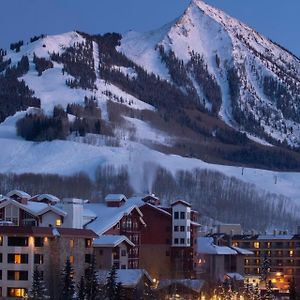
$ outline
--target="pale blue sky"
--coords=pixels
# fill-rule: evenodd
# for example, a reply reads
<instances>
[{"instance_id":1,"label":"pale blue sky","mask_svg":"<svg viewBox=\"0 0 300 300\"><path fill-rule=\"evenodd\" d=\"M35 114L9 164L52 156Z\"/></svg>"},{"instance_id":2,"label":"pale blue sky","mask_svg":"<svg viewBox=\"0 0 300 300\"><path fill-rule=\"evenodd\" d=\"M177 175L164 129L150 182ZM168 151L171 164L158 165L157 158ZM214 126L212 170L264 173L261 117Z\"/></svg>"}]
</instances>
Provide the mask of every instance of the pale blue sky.
<instances>
[{"instance_id":1,"label":"pale blue sky","mask_svg":"<svg viewBox=\"0 0 300 300\"><path fill-rule=\"evenodd\" d=\"M1 3L0 33L0 47L7 47L12 42L22 39L28 40L32 36L42 33L55 34L76 29L90 33L102 33L110 31L124 32L130 29L144 31L157 28L181 15L188 4L190 0L8 0ZM299 34L300 24L299 14L300 10L300 0L294 0L285 1L279 0L253 0L249 1L237 0L207 0L207 2L222 9L251 26L261 33L281 44L300 57L300 38Z\"/></svg>"}]
</instances>

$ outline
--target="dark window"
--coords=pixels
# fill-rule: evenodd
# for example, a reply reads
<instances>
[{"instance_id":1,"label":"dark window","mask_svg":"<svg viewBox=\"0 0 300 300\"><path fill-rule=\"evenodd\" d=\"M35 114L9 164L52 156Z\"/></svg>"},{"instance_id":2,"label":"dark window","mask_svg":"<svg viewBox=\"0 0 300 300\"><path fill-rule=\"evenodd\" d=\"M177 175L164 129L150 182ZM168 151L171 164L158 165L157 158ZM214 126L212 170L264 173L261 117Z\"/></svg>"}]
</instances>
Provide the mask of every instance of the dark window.
<instances>
[{"instance_id":1,"label":"dark window","mask_svg":"<svg viewBox=\"0 0 300 300\"><path fill-rule=\"evenodd\" d=\"M180 244L184 244L185 243L185 239L183 238L180 239Z\"/></svg>"},{"instance_id":2,"label":"dark window","mask_svg":"<svg viewBox=\"0 0 300 300\"><path fill-rule=\"evenodd\" d=\"M3 260L3 256L1 252L0 254L0 262L1 264Z\"/></svg>"},{"instance_id":3,"label":"dark window","mask_svg":"<svg viewBox=\"0 0 300 300\"><path fill-rule=\"evenodd\" d=\"M180 212L180 219L185 219L185 212Z\"/></svg>"},{"instance_id":4,"label":"dark window","mask_svg":"<svg viewBox=\"0 0 300 300\"><path fill-rule=\"evenodd\" d=\"M0 268L0 280L2 280L2 270ZM1 294L0 296L2 296Z\"/></svg>"},{"instance_id":5,"label":"dark window","mask_svg":"<svg viewBox=\"0 0 300 300\"><path fill-rule=\"evenodd\" d=\"M126 250L121 250L121 256L126 256L127 252L126 254Z\"/></svg>"},{"instance_id":6,"label":"dark window","mask_svg":"<svg viewBox=\"0 0 300 300\"><path fill-rule=\"evenodd\" d=\"M44 245L44 239L41 237L35 237L34 240L34 246L37 247L43 247Z\"/></svg>"},{"instance_id":7,"label":"dark window","mask_svg":"<svg viewBox=\"0 0 300 300\"><path fill-rule=\"evenodd\" d=\"M174 231L176 231L177 232L179 228L179 226L174 226Z\"/></svg>"},{"instance_id":8,"label":"dark window","mask_svg":"<svg viewBox=\"0 0 300 300\"><path fill-rule=\"evenodd\" d=\"M175 238L174 240L174 244L178 244L178 238Z\"/></svg>"},{"instance_id":9,"label":"dark window","mask_svg":"<svg viewBox=\"0 0 300 300\"><path fill-rule=\"evenodd\" d=\"M34 254L34 264L43 264L44 263L43 256L42 254Z\"/></svg>"},{"instance_id":10,"label":"dark window","mask_svg":"<svg viewBox=\"0 0 300 300\"><path fill-rule=\"evenodd\" d=\"M10 280L14 280L19 281L17 280L23 281L28 280L28 272L26 271L14 271L8 270L7 273L7 279Z\"/></svg>"},{"instance_id":11,"label":"dark window","mask_svg":"<svg viewBox=\"0 0 300 300\"><path fill-rule=\"evenodd\" d=\"M90 239L85 239L85 247L87 248L91 248L92 246L92 240Z\"/></svg>"},{"instance_id":12,"label":"dark window","mask_svg":"<svg viewBox=\"0 0 300 300\"><path fill-rule=\"evenodd\" d=\"M183 232L185 231L185 226L180 226L180 231Z\"/></svg>"},{"instance_id":13,"label":"dark window","mask_svg":"<svg viewBox=\"0 0 300 300\"><path fill-rule=\"evenodd\" d=\"M92 261L92 255L90 254L85 254L85 263L91 263Z\"/></svg>"},{"instance_id":14,"label":"dark window","mask_svg":"<svg viewBox=\"0 0 300 300\"><path fill-rule=\"evenodd\" d=\"M174 219L179 219L179 212L174 212Z\"/></svg>"},{"instance_id":15,"label":"dark window","mask_svg":"<svg viewBox=\"0 0 300 300\"><path fill-rule=\"evenodd\" d=\"M14 246L27 247L28 245L28 237L8 237L8 246Z\"/></svg>"},{"instance_id":16,"label":"dark window","mask_svg":"<svg viewBox=\"0 0 300 300\"><path fill-rule=\"evenodd\" d=\"M28 254L18 254L12 253L14 254L8 254L7 257L7 262L11 264L27 264L28 262Z\"/></svg>"}]
</instances>

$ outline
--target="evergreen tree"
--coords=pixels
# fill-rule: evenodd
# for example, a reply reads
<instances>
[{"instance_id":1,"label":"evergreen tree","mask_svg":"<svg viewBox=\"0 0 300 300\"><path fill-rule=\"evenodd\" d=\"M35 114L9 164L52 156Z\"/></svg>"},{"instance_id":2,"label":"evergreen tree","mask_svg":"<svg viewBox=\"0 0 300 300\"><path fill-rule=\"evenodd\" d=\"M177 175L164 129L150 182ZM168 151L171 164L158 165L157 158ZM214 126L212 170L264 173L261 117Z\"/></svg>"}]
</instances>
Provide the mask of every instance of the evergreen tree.
<instances>
[{"instance_id":1,"label":"evergreen tree","mask_svg":"<svg viewBox=\"0 0 300 300\"><path fill-rule=\"evenodd\" d=\"M33 280L31 289L29 291L28 295L28 299L33 300L40 300L49 299L48 292L42 277L42 273L39 271L37 267L36 266L33 275Z\"/></svg>"},{"instance_id":2,"label":"evergreen tree","mask_svg":"<svg viewBox=\"0 0 300 300\"><path fill-rule=\"evenodd\" d=\"M78 287L78 295L77 300L85 300L86 298L85 282L83 277L82 276L79 284Z\"/></svg>"},{"instance_id":3,"label":"evergreen tree","mask_svg":"<svg viewBox=\"0 0 300 300\"><path fill-rule=\"evenodd\" d=\"M290 300L298 300L300 299L299 295L297 291L296 283L294 277L293 277L290 282L289 289L290 296Z\"/></svg>"},{"instance_id":4,"label":"evergreen tree","mask_svg":"<svg viewBox=\"0 0 300 300\"><path fill-rule=\"evenodd\" d=\"M94 300L99 298L100 290L100 289L96 272L95 265L95 257L93 254L92 259L90 265L87 271L85 285L85 299L90 300Z\"/></svg>"},{"instance_id":5,"label":"evergreen tree","mask_svg":"<svg viewBox=\"0 0 300 300\"><path fill-rule=\"evenodd\" d=\"M114 300L118 300L117 295L118 295L118 291L117 276L116 268L113 264L112 268L109 273L105 286L104 285L105 291L105 299Z\"/></svg>"},{"instance_id":6,"label":"evergreen tree","mask_svg":"<svg viewBox=\"0 0 300 300\"><path fill-rule=\"evenodd\" d=\"M74 276L74 272L69 259L67 259L65 265L65 266L62 272L62 286L60 298L62 300L71 300L75 299L75 289Z\"/></svg>"},{"instance_id":7,"label":"evergreen tree","mask_svg":"<svg viewBox=\"0 0 300 300\"><path fill-rule=\"evenodd\" d=\"M262 281L264 281L266 285L267 288L267 280L270 269L270 262L268 258L267 253L265 253L264 256L263 261L261 267L261 277Z\"/></svg>"},{"instance_id":8,"label":"evergreen tree","mask_svg":"<svg viewBox=\"0 0 300 300\"><path fill-rule=\"evenodd\" d=\"M269 280L266 285L266 292L263 299L266 300L271 300L275 299L273 294L272 287L272 282Z\"/></svg>"}]
</instances>

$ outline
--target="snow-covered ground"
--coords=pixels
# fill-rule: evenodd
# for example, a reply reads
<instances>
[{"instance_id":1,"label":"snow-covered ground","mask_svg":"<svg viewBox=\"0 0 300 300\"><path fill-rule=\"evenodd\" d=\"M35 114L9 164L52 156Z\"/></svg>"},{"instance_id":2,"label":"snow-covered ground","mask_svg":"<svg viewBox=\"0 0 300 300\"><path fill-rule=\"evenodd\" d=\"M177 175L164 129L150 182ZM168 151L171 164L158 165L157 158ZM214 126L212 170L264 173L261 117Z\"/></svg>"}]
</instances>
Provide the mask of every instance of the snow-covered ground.
<instances>
[{"instance_id":1,"label":"snow-covered ground","mask_svg":"<svg viewBox=\"0 0 300 300\"><path fill-rule=\"evenodd\" d=\"M300 173L286 172L277 172L255 169L209 164L197 159L180 157L175 155L168 155L152 150L141 144L127 140L121 142L121 147L96 146L70 141L62 141L44 142L38 143L25 141L17 137L14 127L15 121L25 113L21 112L12 117L7 118L0 126L0 143L2 146L0 158L1 173L26 173L24 172L70 175L81 171L86 172L92 179L98 166L109 165L113 164L116 168L120 166L128 166L131 183L136 192L142 192L149 183L144 181L144 166L149 173L154 172L158 166L165 168L174 174L180 170L192 170L196 168L213 170L218 171L226 175L235 177L245 182L251 183L262 189L270 192L284 195L300 203ZM147 130L143 134L147 135Z\"/></svg>"}]
</instances>

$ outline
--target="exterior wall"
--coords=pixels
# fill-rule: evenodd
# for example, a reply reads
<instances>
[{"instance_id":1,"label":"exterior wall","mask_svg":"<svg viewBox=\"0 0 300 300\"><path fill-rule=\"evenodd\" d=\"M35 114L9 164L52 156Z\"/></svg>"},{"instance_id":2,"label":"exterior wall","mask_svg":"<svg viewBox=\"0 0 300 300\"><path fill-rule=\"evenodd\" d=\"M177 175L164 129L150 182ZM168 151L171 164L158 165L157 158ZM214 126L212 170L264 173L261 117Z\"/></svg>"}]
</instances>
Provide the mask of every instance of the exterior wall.
<instances>
[{"instance_id":1,"label":"exterior wall","mask_svg":"<svg viewBox=\"0 0 300 300\"><path fill-rule=\"evenodd\" d=\"M70 228L76 228L78 229L83 228L83 200L79 199L64 199L63 202L63 209L67 214L66 219L65 217L64 222L61 227Z\"/></svg>"},{"instance_id":2,"label":"exterior wall","mask_svg":"<svg viewBox=\"0 0 300 300\"><path fill-rule=\"evenodd\" d=\"M59 295L59 286L61 275L61 271L64 267L67 258L74 257L73 270L74 268L74 278L77 283L80 279L88 265L85 261L85 254L92 254L94 248L86 248L85 237L67 237L63 236L59 237L38 236L42 238L43 244L38 248L34 243L34 236L27 236L29 242L27 247L12 247L7 245L8 235L2 235L2 246L0 246L0 253L2 253L2 263L0 263L0 268L2 271L2 280L0 280L0 286L2 289L2 297L7 297L7 287L24 288L27 290L31 287L34 268L37 266L40 271L43 271L44 279L51 297L51 299L58 299ZM28 262L23 264L8 263L7 256L8 253L15 254L28 254ZM7 270L18 271L27 271L28 275L27 280L8 280L7 275ZM41 254L43 257L39 264L35 264L34 259L34 254ZM13 237L17 235L9 235Z\"/></svg>"},{"instance_id":3,"label":"exterior wall","mask_svg":"<svg viewBox=\"0 0 300 300\"><path fill-rule=\"evenodd\" d=\"M269 279L272 280L273 285L284 290L288 289L290 279L294 277L296 281L300 281L300 237L296 236L291 239L281 238L279 234L278 236L272 236L268 239L257 239L257 236L249 237L240 236L238 237L233 237L232 242L233 245L253 251L254 255L244 257L244 274L249 277L258 276L261 274L261 266L265 255L267 255L270 265L271 271L270 269Z\"/></svg>"},{"instance_id":4,"label":"exterior wall","mask_svg":"<svg viewBox=\"0 0 300 300\"><path fill-rule=\"evenodd\" d=\"M172 246L177 247L189 247L191 244L190 225L191 227L191 208L179 202L179 203L176 204L172 206ZM181 215L184 214L183 216Z\"/></svg>"},{"instance_id":5,"label":"exterior wall","mask_svg":"<svg viewBox=\"0 0 300 300\"><path fill-rule=\"evenodd\" d=\"M96 247L98 248L94 248L94 253L96 260L96 265L97 269L111 269L113 262L113 248L108 248Z\"/></svg>"},{"instance_id":6,"label":"exterior wall","mask_svg":"<svg viewBox=\"0 0 300 300\"><path fill-rule=\"evenodd\" d=\"M142 228L141 240L140 263L140 267L146 269L152 278L159 279L164 279L171 278L171 244L172 234L171 230L172 226L172 217L164 212L160 212L156 209L148 205L145 205L140 208L143 214L143 218L147 226Z\"/></svg>"},{"instance_id":7,"label":"exterior wall","mask_svg":"<svg viewBox=\"0 0 300 300\"><path fill-rule=\"evenodd\" d=\"M50 211L42 215L41 220L39 224L40 227L49 227L49 225L50 225L54 227L56 226L56 221L57 219L61 219L61 216L58 215L51 211Z\"/></svg>"},{"instance_id":8,"label":"exterior wall","mask_svg":"<svg viewBox=\"0 0 300 300\"><path fill-rule=\"evenodd\" d=\"M111 268L113 264L119 269L123 268L124 269L128 269L128 249L127 244L124 242L119 245L120 246L114 247L100 247L98 246L94 248L94 253L96 260L96 267L99 269L103 269L107 270ZM124 253L127 255L122 255L122 253Z\"/></svg>"}]
</instances>

